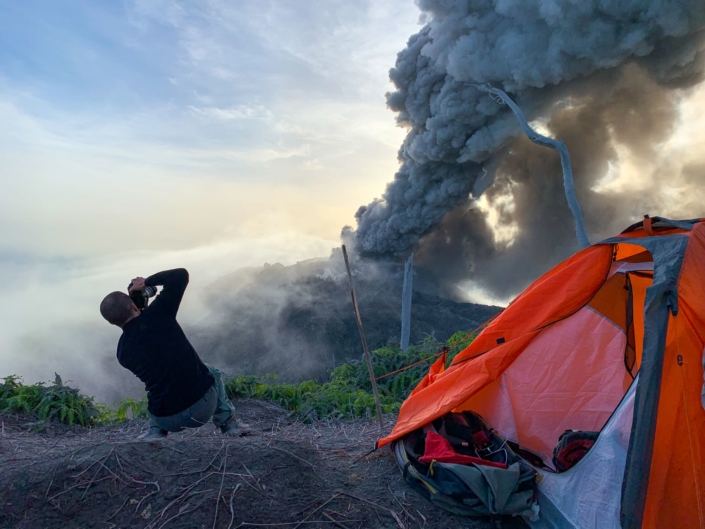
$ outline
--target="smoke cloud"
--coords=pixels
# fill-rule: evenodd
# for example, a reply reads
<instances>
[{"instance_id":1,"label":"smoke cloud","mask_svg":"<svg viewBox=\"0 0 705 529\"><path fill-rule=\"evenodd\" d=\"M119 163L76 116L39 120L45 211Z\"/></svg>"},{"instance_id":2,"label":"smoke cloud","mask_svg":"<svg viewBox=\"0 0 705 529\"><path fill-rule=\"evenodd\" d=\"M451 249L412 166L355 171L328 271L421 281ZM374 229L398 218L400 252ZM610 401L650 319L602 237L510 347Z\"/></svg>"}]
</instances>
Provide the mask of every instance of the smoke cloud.
<instances>
[{"instance_id":1,"label":"smoke cloud","mask_svg":"<svg viewBox=\"0 0 705 529\"><path fill-rule=\"evenodd\" d=\"M397 90L387 95L388 106L397 113L397 122L410 130L398 154L401 166L382 197L356 211L357 230L344 229L344 237L354 237L356 248L363 255L378 259L397 259L415 249L418 263L447 295L464 282L474 281L497 297L507 298L548 267L578 248L572 217L565 200L558 153L535 145L523 137L511 110L470 85L485 82L506 91L540 130L566 142L572 158L577 193L592 242L618 231L644 214L682 217L699 216L705 185L702 161L668 143L678 123L682 101L703 78L705 51L705 4L700 0L661 1L451 0L416 0L427 22L399 55L390 76Z\"/></svg>"}]
</instances>

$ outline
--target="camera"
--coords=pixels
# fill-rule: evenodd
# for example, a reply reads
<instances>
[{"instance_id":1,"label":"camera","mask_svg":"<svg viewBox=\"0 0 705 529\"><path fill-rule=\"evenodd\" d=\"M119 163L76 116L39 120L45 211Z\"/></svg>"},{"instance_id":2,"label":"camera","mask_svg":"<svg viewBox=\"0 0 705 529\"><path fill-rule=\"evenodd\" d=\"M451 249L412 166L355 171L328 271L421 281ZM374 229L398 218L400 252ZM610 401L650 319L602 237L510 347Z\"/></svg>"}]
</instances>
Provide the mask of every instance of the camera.
<instances>
[{"instance_id":1,"label":"camera","mask_svg":"<svg viewBox=\"0 0 705 529\"><path fill-rule=\"evenodd\" d=\"M132 281L128 286L128 293L130 297L136 306L141 312L147 307L149 298L153 297L157 292L157 287L145 287L145 289L141 291L130 292L130 287L131 289L133 285Z\"/></svg>"}]
</instances>

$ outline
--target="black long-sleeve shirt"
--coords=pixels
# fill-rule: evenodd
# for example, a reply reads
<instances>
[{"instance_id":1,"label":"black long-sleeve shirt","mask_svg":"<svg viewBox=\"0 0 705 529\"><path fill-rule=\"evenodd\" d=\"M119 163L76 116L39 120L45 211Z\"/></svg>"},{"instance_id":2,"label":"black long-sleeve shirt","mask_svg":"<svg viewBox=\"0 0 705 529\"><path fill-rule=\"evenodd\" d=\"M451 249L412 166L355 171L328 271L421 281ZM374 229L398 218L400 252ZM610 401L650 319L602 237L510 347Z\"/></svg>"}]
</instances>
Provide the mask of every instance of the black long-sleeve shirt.
<instances>
[{"instance_id":1,"label":"black long-sleeve shirt","mask_svg":"<svg viewBox=\"0 0 705 529\"><path fill-rule=\"evenodd\" d=\"M176 315L189 279L187 269L175 269L154 274L145 280L145 286L163 286L162 291L141 314L126 324L118 344L117 355L119 363L137 376L145 385L148 395L148 409L151 414L160 417L168 416L186 410L201 398L215 381L176 321Z\"/></svg>"}]
</instances>

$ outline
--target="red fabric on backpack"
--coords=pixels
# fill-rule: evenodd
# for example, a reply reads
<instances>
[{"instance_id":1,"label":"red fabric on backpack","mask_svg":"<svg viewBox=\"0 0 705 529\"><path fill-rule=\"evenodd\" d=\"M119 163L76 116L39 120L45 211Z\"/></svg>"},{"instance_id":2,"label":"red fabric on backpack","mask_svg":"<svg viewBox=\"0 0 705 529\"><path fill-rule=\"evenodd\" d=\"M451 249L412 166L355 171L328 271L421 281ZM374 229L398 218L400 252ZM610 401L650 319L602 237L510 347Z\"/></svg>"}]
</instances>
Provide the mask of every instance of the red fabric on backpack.
<instances>
[{"instance_id":1,"label":"red fabric on backpack","mask_svg":"<svg viewBox=\"0 0 705 529\"><path fill-rule=\"evenodd\" d=\"M426 435L425 453L419 460L420 462L427 463L434 461L442 463L471 464L475 464L489 466L497 468L506 469L507 465L486 460L472 456L464 455L456 453L448 441L443 437L437 433L429 431Z\"/></svg>"}]
</instances>

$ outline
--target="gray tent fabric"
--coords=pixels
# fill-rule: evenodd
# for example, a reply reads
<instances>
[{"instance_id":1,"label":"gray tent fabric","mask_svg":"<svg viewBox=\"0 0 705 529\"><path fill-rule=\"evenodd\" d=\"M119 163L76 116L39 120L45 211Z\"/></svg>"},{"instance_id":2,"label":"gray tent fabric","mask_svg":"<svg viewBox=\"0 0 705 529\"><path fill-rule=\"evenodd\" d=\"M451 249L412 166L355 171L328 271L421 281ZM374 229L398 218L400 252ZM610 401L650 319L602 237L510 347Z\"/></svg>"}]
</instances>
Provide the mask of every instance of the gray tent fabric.
<instances>
[{"instance_id":1,"label":"gray tent fabric","mask_svg":"<svg viewBox=\"0 0 705 529\"><path fill-rule=\"evenodd\" d=\"M652 228L669 227L678 228L690 231L693 227L701 219L679 220L673 220L660 217L651 217L652 224ZM623 231L622 234L628 233L634 231L643 227L644 221L641 221L630 226Z\"/></svg>"},{"instance_id":2,"label":"gray tent fabric","mask_svg":"<svg viewBox=\"0 0 705 529\"><path fill-rule=\"evenodd\" d=\"M627 529L637 529L641 527L648 488L663 368L664 353L669 317L678 313L677 284L688 240L686 235L675 235L667 237L654 236L632 239L616 237L605 240L599 244L631 244L643 247L650 252L654 263L654 278L652 286L648 287L644 307L644 348L636 393L634 417L622 490L622 528Z\"/></svg>"}]
</instances>

